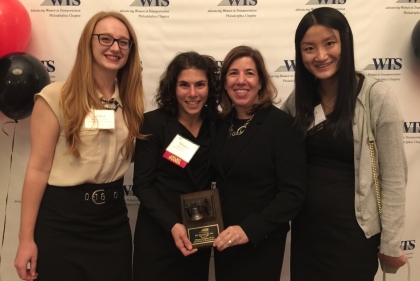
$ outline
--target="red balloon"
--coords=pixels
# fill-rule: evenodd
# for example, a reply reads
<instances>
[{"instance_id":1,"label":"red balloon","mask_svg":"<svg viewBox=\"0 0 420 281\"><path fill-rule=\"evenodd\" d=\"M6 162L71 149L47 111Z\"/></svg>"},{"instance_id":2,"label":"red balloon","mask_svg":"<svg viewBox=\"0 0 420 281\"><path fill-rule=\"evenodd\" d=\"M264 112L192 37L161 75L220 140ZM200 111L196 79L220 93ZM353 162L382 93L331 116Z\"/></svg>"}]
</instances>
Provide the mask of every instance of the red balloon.
<instances>
[{"instance_id":1,"label":"red balloon","mask_svg":"<svg viewBox=\"0 0 420 281\"><path fill-rule=\"evenodd\" d=\"M25 7L17 0L0 0L0 57L1 57L9 53L23 51L29 41L31 32L31 23L29 15Z\"/></svg>"}]
</instances>

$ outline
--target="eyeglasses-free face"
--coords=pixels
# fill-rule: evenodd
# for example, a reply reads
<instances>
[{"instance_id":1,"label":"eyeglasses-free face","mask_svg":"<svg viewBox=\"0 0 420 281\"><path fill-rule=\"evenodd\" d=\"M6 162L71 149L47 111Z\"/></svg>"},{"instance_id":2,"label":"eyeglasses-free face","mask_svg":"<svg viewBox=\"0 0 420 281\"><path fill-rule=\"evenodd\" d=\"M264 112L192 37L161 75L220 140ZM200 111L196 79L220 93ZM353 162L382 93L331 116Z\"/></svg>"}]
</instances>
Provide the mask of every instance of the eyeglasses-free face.
<instances>
[{"instance_id":1,"label":"eyeglasses-free face","mask_svg":"<svg viewBox=\"0 0 420 281\"><path fill-rule=\"evenodd\" d=\"M310 27L306 32L300 44L300 49L303 63L306 69L321 81L333 80L338 79L337 73L339 71L341 59L341 44L339 31L322 25L317 24Z\"/></svg>"},{"instance_id":2,"label":"eyeglasses-free face","mask_svg":"<svg viewBox=\"0 0 420 281\"><path fill-rule=\"evenodd\" d=\"M244 56L236 59L230 65L226 75L225 85L225 90L235 106L238 119L247 119L251 117L247 112L252 109L252 107L258 100L258 93L261 88L261 84L255 62L251 57Z\"/></svg>"},{"instance_id":3,"label":"eyeglasses-free face","mask_svg":"<svg viewBox=\"0 0 420 281\"><path fill-rule=\"evenodd\" d=\"M112 46L116 41L120 49L126 49L126 50L131 48L134 42L132 40L128 39L123 39L125 38L120 39L116 39L109 35L105 34L92 34L93 36L97 36L98 38L99 43L104 46Z\"/></svg>"}]
</instances>

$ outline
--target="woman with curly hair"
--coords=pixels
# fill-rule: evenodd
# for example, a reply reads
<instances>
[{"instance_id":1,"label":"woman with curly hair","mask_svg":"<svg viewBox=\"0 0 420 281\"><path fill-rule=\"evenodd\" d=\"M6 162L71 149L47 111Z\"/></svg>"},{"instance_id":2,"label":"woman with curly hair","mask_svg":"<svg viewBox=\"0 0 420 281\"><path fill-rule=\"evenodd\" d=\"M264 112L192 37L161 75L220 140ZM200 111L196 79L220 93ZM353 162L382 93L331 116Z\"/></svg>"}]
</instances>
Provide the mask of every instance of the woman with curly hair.
<instances>
[{"instance_id":1,"label":"woman with curly hair","mask_svg":"<svg viewBox=\"0 0 420 281\"><path fill-rule=\"evenodd\" d=\"M214 121L218 114L220 85L219 78L219 67L213 58L193 52L179 53L170 63L161 77L157 94L155 98L159 108L145 114L145 121L140 134L149 135L146 140L137 140L135 157L133 191L140 201L134 240L134 257L133 264L135 281L149 280L160 281L189 281L208 280L210 249L194 249L187 235L186 228L181 222L181 212L180 195L210 188L210 157L215 131ZM185 167L180 166L163 157L169 144L179 136L188 141L200 146Z\"/></svg>"}]
</instances>

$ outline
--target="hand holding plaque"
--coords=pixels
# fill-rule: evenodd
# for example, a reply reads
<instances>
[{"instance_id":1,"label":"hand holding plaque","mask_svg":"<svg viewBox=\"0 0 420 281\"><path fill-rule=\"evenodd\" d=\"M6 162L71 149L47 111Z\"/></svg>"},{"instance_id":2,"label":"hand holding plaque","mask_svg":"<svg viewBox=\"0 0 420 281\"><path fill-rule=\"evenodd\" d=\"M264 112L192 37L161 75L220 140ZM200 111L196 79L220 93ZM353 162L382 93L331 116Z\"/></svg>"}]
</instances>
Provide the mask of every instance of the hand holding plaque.
<instances>
[{"instance_id":1,"label":"hand holding plaque","mask_svg":"<svg viewBox=\"0 0 420 281\"><path fill-rule=\"evenodd\" d=\"M216 189L202 191L181 195L181 208L183 223L187 231L188 236L194 248L211 247L213 242L224 228L223 227L223 223L218 190Z\"/></svg>"}]
</instances>

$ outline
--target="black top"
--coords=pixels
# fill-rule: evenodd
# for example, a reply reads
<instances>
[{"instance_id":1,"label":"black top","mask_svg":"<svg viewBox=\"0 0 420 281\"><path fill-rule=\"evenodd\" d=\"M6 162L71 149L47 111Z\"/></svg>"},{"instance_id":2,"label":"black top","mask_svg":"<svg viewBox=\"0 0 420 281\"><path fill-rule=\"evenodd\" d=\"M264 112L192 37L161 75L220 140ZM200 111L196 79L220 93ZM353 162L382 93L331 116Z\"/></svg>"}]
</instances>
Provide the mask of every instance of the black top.
<instances>
[{"instance_id":1,"label":"black top","mask_svg":"<svg viewBox=\"0 0 420 281\"><path fill-rule=\"evenodd\" d=\"M192 179L198 187L201 183L208 181L208 163L210 155L211 149L211 145L210 130L208 122L203 122L198 133L197 137L193 136L190 131L179 122L180 130L180 135L185 138L198 145L199 145L199 148L190 161L187 165L189 165L191 169L192 173Z\"/></svg>"},{"instance_id":2,"label":"black top","mask_svg":"<svg viewBox=\"0 0 420 281\"><path fill-rule=\"evenodd\" d=\"M179 254L170 232L172 227L177 223L182 223L180 195L210 188L210 160L212 140L215 132L214 123L204 120L196 139L175 117L168 116L161 108L146 113L141 133L149 136L146 140L136 140L133 186L133 193L140 199L140 205L134 239L135 246L145 251L157 254ZM162 157L168 146L177 134L201 146L184 169Z\"/></svg>"},{"instance_id":3,"label":"black top","mask_svg":"<svg viewBox=\"0 0 420 281\"><path fill-rule=\"evenodd\" d=\"M242 135L227 138L231 119L223 120L217 130L216 138L212 156L212 164L216 173L216 184L219 189L222 199L222 210L225 227L236 224L240 225L248 237L250 242L256 247L265 240L270 238L271 234L281 229L288 229L288 222L295 216L304 200L306 188L306 164L304 143L302 133L293 126L294 119L284 112L274 106L258 109Z\"/></svg>"}]
</instances>

